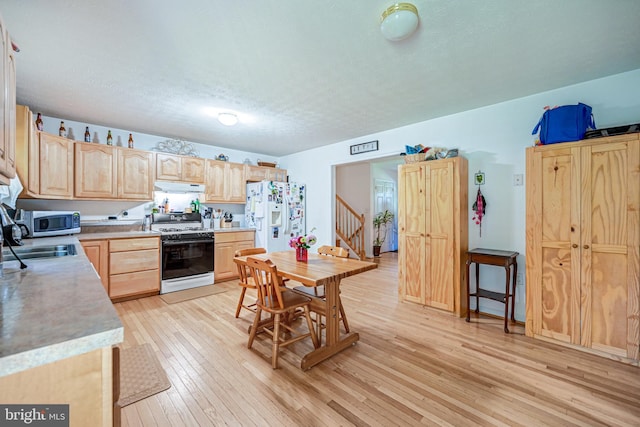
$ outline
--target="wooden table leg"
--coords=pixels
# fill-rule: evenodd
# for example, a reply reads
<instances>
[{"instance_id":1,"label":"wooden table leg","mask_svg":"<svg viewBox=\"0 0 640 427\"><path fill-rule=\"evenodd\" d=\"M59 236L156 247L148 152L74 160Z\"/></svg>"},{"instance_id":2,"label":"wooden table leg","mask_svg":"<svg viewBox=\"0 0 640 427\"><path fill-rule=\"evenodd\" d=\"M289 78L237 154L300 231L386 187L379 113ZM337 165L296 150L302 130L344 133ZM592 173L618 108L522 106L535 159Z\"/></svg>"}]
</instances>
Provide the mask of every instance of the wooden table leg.
<instances>
[{"instance_id":1,"label":"wooden table leg","mask_svg":"<svg viewBox=\"0 0 640 427\"><path fill-rule=\"evenodd\" d=\"M511 317L511 321L515 323L515 317L514 313L515 309L515 297L517 281L517 262L518 261L514 260L513 267L512 289L512 296Z\"/></svg>"},{"instance_id":2,"label":"wooden table leg","mask_svg":"<svg viewBox=\"0 0 640 427\"><path fill-rule=\"evenodd\" d=\"M346 334L341 340L340 335L339 308L340 279L334 279L325 284L325 302L326 306L325 311L327 315L325 316L326 326L325 332L326 338L323 346L309 353L302 358L301 365L302 370L306 370L350 346L359 340L359 335L355 333Z\"/></svg>"},{"instance_id":3,"label":"wooden table leg","mask_svg":"<svg viewBox=\"0 0 640 427\"><path fill-rule=\"evenodd\" d=\"M509 334L508 323L509 319L509 315L510 283L510 265L508 261L506 261L505 266L505 275L506 279L505 294L505 299L504 303L505 307L504 322L504 332Z\"/></svg>"},{"instance_id":4,"label":"wooden table leg","mask_svg":"<svg viewBox=\"0 0 640 427\"><path fill-rule=\"evenodd\" d=\"M470 265L471 263L470 258L467 258L466 265L466 288L467 296L466 294L467 302L467 309L466 322L470 322Z\"/></svg>"}]
</instances>

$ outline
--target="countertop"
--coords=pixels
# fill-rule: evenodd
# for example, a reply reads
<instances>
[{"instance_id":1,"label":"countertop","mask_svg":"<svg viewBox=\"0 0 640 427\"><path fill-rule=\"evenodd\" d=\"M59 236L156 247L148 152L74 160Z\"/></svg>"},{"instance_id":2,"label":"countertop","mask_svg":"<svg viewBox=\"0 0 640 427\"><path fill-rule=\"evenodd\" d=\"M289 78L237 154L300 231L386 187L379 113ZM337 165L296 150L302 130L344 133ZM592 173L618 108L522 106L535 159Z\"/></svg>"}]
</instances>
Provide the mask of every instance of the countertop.
<instances>
[{"instance_id":1,"label":"countertop","mask_svg":"<svg viewBox=\"0 0 640 427\"><path fill-rule=\"evenodd\" d=\"M26 269L20 271L18 261L4 261L3 275L0 279L0 377L123 342L124 333L123 326L98 276L85 254L77 238L72 236L65 236L24 240L24 247L63 244L75 244L77 255L53 258L25 259Z\"/></svg>"},{"instance_id":2,"label":"countertop","mask_svg":"<svg viewBox=\"0 0 640 427\"><path fill-rule=\"evenodd\" d=\"M77 235L78 240L83 241L92 240L111 239L124 238L147 237L160 236L160 232L152 231L130 230L128 231L112 231L90 232L84 232L84 231ZM214 235L218 233L239 232L244 231L255 231L255 228L239 227L232 227L234 228L212 229L205 229L202 231L214 231Z\"/></svg>"}]
</instances>

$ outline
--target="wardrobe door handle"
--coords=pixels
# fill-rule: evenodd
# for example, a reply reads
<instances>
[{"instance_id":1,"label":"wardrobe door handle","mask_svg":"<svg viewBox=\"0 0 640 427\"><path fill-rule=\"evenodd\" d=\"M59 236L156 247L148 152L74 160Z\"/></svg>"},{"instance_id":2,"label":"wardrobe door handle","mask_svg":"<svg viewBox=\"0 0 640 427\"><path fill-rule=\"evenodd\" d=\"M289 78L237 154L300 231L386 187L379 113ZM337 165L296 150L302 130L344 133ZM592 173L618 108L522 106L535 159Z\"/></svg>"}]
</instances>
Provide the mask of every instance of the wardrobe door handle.
<instances>
[{"instance_id":1,"label":"wardrobe door handle","mask_svg":"<svg viewBox=\"0 0 640 427\"><path fill-rule=\"evenodd\" d=\"M584 245L583 248L585 249L589 249L589 245Z\"/></svg>"},{"instance_id":2,"label":"wardrobe door handle","mask_svg":"<svg viewBox=\"0 0 640 427\"><path fill-rule=\"evenodd\" d=\"M577 244L573 244L572 246L573 248L577 248L579 246Z\"/></svg>"}]
</instances>

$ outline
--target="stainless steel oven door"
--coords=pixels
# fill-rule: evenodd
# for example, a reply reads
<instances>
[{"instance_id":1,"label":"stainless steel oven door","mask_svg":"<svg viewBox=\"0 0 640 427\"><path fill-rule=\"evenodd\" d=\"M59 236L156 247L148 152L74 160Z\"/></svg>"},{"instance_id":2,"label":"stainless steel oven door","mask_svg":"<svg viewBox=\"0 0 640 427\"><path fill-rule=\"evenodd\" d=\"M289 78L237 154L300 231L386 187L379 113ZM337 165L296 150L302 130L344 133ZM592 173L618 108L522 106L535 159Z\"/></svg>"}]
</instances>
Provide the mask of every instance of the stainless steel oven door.
<instances>
[{"instance_id":1,"label":"stainless steel oven door","mask_svg":"<svg viewBox=\"0 0 640 427\"><path fill-rule=\"evenodd\" d=\"M166 280L192 276L214 271L214 239L202 239L190 240L162 241L162 280Z\"/></svg>"}]
</instances>

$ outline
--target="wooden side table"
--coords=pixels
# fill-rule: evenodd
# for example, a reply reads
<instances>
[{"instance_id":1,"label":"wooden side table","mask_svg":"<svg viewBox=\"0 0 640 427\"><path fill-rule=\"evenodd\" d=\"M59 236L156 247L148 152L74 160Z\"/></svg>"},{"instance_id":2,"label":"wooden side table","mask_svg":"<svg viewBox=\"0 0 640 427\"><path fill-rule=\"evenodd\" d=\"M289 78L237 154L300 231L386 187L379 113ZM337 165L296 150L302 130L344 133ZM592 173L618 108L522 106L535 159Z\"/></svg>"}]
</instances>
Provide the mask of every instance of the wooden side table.
<instances>
[{"instance_id":1,"label":"wooden side table","mask_svg":"<svg viewBox=\"0 0 640 427\"><path fill-rule=\"evenodd\" d=\"M519 252L479 248L468 250L466 263L467 285L467 314L466 321L470 323L470 296L476 296L476 305L475 312L479 313L479 298L485 298L501 302L505 305L504 326L505 333L509 333L508 324L509 305L511 305L511 320L515 321L514 313L517 269L517 258ZM485 290L480 288L479 281L479 268L480 264L498 266L504 266L506 275L505 288L504 293ZM476 289L475 293L470 293L470 264L476 263ZM513 265L513 274L511 282L512 289L510 293L510 270ZM511 296L511 304L508 302Z\"/></svg>"}]
</instances>

